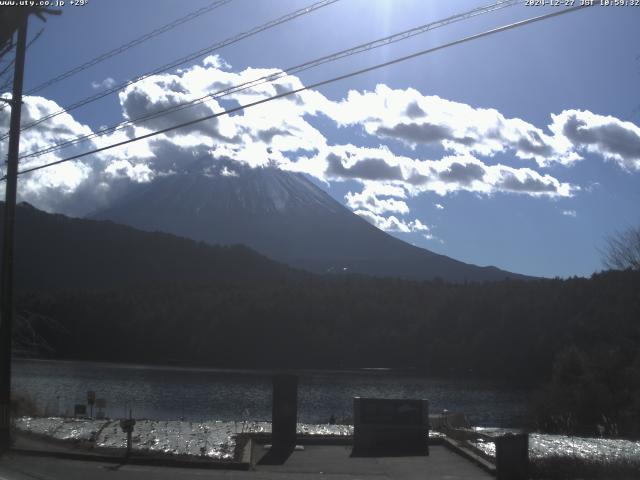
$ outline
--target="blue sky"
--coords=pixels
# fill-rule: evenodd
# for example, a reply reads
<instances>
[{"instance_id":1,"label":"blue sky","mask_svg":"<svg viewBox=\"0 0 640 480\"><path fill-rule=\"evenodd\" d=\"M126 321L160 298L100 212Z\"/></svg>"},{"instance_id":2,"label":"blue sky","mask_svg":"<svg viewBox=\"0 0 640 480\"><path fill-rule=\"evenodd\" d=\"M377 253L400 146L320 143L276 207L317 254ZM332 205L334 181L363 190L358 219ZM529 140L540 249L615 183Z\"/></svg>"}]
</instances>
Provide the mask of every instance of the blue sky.
<instances>
[{"instance_id":1,"label":"blue sky","mask_svg":"<svg viewBox=\"0 0 640 480\"><path fill-rule=\"evenodd\" d=\"M157 158L170 144L184 152L211 150L257 166L269 161L268 147L282 168L307 172L334 198L400 239L460 260L543 277L588 275L602 268L599 250L606 235L640 223L640 88L640 7L607 7L595 6L441 51L325 87L300 97L298 105L282 100L251 115L221 121L207 129L171 136L21 179L21 198L44 208L81 216L83 206L97 208L117 196L122 181L149 182L160 169ZM226 81L256 78L256 69L283 69L311 59L490 3L477 1L377 0L343 0L218 51L203 65L203 58L162 76L151 79L53 120L23 137L23 151L54 143L122 120L211 88L203 79ZM289 0L236 0L46 89L26 101L31 119L92 94L112 82L119 83L313 2ZM84 7L63 6L63 16L30 21L30 37L44 26L43 36L27 51L26 89L211 2L89 0ZM304 85L559 8L528 7L521 4L437 29L401 42L304 72L283 85ZM296 137L275 137L272 146L256 139L271 125L296 131ZM60 153L59 157L148 130L137 128ZM542 137L538 156L517 143L531 133ZM243 149L220 144L238 133L257 140ZM211 103L211 111L253 98L240 95L225 103ZM415 137L415 128L430 127L427 137ZM376 165L403 172L394 176L372 167ZM418 183L409 179L416 171L429 178ZM58 158L54 154L29 161L33 164ZM407 115L411 103L419 106L418 115ZM163 96L162 89L173 89L173 96ZM565 129L578 125L572 137ZM210 136L220 135L214 146ZM254 95L271 93L267 88Z\"/></svg>"}]
</instances>

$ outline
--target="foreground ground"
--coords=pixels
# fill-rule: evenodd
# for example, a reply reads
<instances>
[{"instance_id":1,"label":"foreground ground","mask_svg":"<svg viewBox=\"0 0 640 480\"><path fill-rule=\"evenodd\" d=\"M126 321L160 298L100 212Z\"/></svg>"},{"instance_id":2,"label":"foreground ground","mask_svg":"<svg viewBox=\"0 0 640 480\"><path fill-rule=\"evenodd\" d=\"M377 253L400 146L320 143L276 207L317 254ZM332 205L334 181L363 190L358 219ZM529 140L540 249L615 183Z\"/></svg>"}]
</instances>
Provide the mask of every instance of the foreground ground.
<instances>
[{"instance_id":1,"label":"foreground ground","mask_svg":"<svg viewBox=\"0 0 640 480\"><path fill-rule=\"evenodd\" d=\"M294 451L283 465L256 465L254 470L246 471L217 470L186 468L174 468L62 459L40 456L28 456L11 453L0 458L0 480L29 480L142 479L233 479L326 479L328 474L332 480L377 479L390 479L407 480L428 478L434 480L480 480L494 478L471 462L441 446L431 446L429 456L413 457L350 458L351 447L343 445L308 445L301 451ZM261 455L259 445L257 455Z\"/></svg>"}]
</instances>

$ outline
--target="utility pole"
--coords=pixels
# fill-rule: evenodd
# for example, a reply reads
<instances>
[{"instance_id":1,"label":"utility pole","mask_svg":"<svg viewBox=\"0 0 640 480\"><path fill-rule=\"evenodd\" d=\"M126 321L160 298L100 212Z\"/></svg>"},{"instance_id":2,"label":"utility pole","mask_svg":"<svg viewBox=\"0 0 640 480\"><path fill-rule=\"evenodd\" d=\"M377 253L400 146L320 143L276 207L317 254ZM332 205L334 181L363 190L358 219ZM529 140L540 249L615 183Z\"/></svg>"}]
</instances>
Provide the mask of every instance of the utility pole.
<instances>
[{"instance_id":1,"label":"utility pole","mask_svg":"<svg viewBox=\"0 0 640 480\"><path fill-rule=\"evenodd\" d=\"M11 442L11 413L10 409L12 332L13 314L13 270L14 236L19 146L23 82L28 18L26 13L17 31L17 39L12 98L10 102L11 106L10 130L7 165L3 234L2 269L0 284L0 433L0 453L4 453L9 449Z\"/></svg>"}]
</instances>

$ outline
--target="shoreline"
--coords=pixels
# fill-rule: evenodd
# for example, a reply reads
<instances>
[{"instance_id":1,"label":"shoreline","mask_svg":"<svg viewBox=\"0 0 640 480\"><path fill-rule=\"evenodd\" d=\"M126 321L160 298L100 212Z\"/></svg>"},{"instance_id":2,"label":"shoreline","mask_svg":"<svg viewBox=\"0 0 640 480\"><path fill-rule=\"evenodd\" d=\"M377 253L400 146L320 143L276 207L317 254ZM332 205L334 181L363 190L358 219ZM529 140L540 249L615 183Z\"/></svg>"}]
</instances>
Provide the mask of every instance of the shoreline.
<instances>
[{"instance_id":1,"label":"shoreline","mask_svg":"<svg viewBox=\"0 0 640 480\"><path fill-rule=\"evenodd\" d=\"M205 468L248 469L252 466L247 454L256 446L271 442L271 422L226 422L213 420L206 422L138 420L134 429L132 455L124 462L154 465ZM55 417L21 417L14 420L14 452L29 455L57 456L64 458L121 462L125 461L126 438L119 426L119 421L112 419L96 420L85 418ZM529 460L537 479L556 471L585 473L613 471L634 479L633 473L640 471L640 441L616 439L587 438L529 433ZM495 448L492 441L497 437L513 430L508 429L472 427L429 432L428 445L441 445L465 457L488 471L495 468ZM349 425L311 424L298 424L298 441L303 445L341 445L347 447L352 444L353 427Z\"/></svg>"},{"instance_id":2,"label":"shoreline","mask_svg":"<svg viewBox=\"0 0 640 480\"><path fill-rule=\"evenodd\" d=\"M368 374L375 376L398 375L423 379L449 381L463 380L485 384L492 384L496 386L506 386L515 390L528 391L536 385L512 385L508 380L489 377L476 377L473 373L465 372L451 373L451 375L429 373L415 368L375 367L315 368L308 368L304 367L298 368L254 367L250 368L216 367L211 367L199 365L176 365L155 363L121 362L94 360L49 358L39 357L14 357L11 362L57 363L67 365L78 365L102 367L110 367L123 370L162 371L182 372L187 371L202 373L222 373L243 374L259 376L269 376L282 373L291 373L300 375L305 373L314 374Z\"/></svg>"}]
</instances>

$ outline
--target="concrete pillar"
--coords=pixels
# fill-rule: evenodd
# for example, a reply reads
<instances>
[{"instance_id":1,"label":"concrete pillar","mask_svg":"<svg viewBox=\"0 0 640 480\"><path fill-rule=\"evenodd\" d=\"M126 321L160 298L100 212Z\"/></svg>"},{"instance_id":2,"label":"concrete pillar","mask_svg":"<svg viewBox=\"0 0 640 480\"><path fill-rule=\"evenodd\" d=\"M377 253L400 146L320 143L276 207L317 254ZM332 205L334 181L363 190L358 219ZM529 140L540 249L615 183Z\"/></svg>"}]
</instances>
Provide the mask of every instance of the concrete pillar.
<instances>
[{"instance_id":1,"label":"concrete pillar","mask_svg":"<svg viewBox=\"0 0 640 480\"><path fill-rule=\"evenodd\" d=\"M507 434L495 439L496 451L496 470L497 480L527 480L529 477L528 435L529 434Z\"/></svg>"},{"instance_id":2,"label":"concrete pillar","mask_svg":"<svg viewBox=\"0 0 640 480\"><path fill-rule=\"evenodd\" d=\"M283 374L273 376L272 430L272 440L274 448L293 448L296 443L297 413L297 395L298 377L294 375Z\"/></svg>"}]
</instances>

